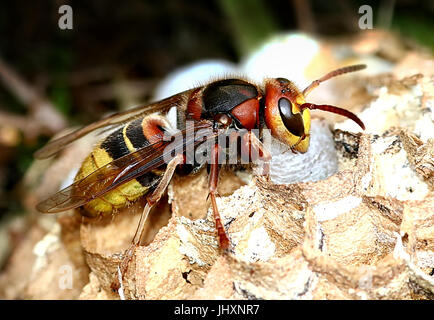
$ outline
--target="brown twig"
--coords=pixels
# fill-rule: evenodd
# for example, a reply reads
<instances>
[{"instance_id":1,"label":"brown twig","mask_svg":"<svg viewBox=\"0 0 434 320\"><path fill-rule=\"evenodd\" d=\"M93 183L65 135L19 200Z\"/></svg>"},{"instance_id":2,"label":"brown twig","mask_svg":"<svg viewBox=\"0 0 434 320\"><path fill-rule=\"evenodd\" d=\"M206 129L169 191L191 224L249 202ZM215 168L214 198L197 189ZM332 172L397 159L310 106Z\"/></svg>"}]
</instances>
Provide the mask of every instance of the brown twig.
<instances>
[{"instance_id":1,"label":"brown twig","mask_svg":"<svg viewBox=\"0 0 434 320\"><path fill-rule=\"evenodd\" d=\"M41 124L26 116L19 115L13 114L8 112L0 111L0 127L12 127L22 131L27 140L33 140L45 130L41 126Z\"/></svg>"},{"instance_id":2,"label":"brown twig","mask_svg":"<svg viewBox=\"0 0 434 320\"><path fill-rule=\"evenodd\" d=\"M82 99L90 103L102 100L119 99L119 86L128 88L129 93L133 99L137 99L141 102L143 102L143 97L150 94L152 90L156 85L156 80L123 80L123 83L110 83L99 85L94 85L87 88L83 88L79 94ZM131 104L131 102L128 106L134 105L135 103Z\"/></svg>"},{"instance_id":3,"label":"brown twig","mask_svg":"<svg viewBox=\"0 0 434 320\"><path fill-rule=\"evenodd\" d=\"M314 33L316 28L312 12L309 1L307 0L293 0L297 21L298 29L304 32L310 33Z\"/></svg>"},{"instance_id":4,"label":"brown twig","mask_svg":"<svg viewBox=\"0 0 434 320\"><path fill-rule=\"evenodd\" d=\"M53 133L63 129L66 125L66 119L60 114L52 103L48 99L27 83L9 66L0 58L0 79L6 88L20 100L29 110L29 120L34 121L42 127L46 128L49 132Z\"/></svg>"}]
</instances>

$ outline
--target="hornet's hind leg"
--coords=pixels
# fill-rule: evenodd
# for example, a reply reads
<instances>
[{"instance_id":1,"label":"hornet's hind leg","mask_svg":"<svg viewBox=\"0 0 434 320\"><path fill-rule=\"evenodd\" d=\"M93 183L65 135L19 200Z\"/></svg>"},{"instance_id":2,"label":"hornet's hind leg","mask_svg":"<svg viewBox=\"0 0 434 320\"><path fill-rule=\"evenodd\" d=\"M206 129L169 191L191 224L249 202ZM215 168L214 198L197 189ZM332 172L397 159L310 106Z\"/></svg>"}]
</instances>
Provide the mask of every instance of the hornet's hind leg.
<instances>
[{"instance_id":1,"label":"hornet's hind leg","mask_svg":"<svg viewBox=\"0 0 434 320\"><path fill-rule=\"evenodd\" d=\"M140 218L139 223L132 241L132 243L128 249L124 253L122 261L119 267L119 279L112 284L112 290L119 290L121 282L128 269L128 266L134 254L136 247L140 245L144 234L144 228L147 217L149 213L155 204L160 200L168 186L172 178L176 168L179 164L183 163L184 159L183 155L179 154L168 163L166 170L163 175L159 183L154 191L147 198L147 202L144 208Z\"/></svg>"}]
</instances>

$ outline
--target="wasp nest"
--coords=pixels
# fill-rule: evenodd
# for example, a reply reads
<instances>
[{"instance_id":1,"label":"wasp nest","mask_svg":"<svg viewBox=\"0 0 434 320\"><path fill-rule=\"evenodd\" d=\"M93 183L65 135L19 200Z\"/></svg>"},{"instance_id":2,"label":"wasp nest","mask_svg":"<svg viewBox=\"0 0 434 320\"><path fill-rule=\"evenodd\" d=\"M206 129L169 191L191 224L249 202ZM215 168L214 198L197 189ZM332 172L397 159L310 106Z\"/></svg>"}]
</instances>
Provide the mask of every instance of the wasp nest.
<instances>
[{"instance_id":1,"label":"wasp nest","mask_svg":"<svg viewBox=\"0 0 434 320\"><path fill-rule=\"evenodd\" d=\"M242 174L224 170L220 180L218 206L231 243L230 251L222 254L218 248L212 212L207 205L207 178L205 172L191 177L174 179L169 188L168 195L152 213L148 221L146 246L137 247L118 291L111 290L119 277L118 267L124 250L129 246L143 205L140 201L111 218L97 221L84 221L76 214L67 214L58 218L38 216L12 255L8 265L0 276L0 293L4 298L133 299L434 299L434 167L433 112L434 80L431 75L402 76L397 80L396 75L364 79L357 111L367 126L366 132L357 132L350 122L337 123L330 131L321 119L316 119L313 125L322 128L312 132L320 139L319 146L330 144L331 156L321 155L313 149L309 165L293 162L292 154L273 163L272 173L283 169L278 164L299 172L302 182L288 181L283 184L271 175L271 181L258 176L248 180ZM47 174L56 179L71 168L67 150ZM310 167L314 173L315 179L303 179ZM34 199L28 199L29 204L34 204Z\"/></svg>"}]
</instances>

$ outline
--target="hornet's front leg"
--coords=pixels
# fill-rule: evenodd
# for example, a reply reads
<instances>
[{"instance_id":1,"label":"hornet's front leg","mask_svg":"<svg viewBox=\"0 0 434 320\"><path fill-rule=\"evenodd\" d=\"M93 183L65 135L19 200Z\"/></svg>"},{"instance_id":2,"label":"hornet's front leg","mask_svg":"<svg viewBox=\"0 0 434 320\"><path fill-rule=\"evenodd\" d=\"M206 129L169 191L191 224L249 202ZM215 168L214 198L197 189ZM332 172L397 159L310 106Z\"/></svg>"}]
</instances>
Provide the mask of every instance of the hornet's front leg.
<instances>
[{"instance_id":1,"label":"hornet's front leg","mask_svg":"<svg viewBox=\"0 0 434 320\"><path fill-rule=\"evenodd\" d=\"M272 157L270 153L252 131L249 131L243 135L242 140L242 152L245 152L246 155L248 155L252 162L260 159L263 161L260 168L259 174L263 176L267 179L269 179L270 167L269 163Z\"/></svg>"}]
</instances>

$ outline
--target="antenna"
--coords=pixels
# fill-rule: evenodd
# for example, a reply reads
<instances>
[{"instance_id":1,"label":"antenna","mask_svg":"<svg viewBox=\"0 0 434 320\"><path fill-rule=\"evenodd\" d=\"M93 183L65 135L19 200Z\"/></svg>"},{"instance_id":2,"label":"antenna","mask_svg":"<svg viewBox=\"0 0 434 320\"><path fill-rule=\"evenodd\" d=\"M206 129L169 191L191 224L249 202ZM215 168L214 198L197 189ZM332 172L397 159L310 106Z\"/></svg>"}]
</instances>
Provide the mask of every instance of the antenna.
<instances>
[{"instance_id":1,"label":"antenna","mask_svg":"<svg viewBox=\"0 0 434 320\"><path fill-rule=\"evenodd\" d=\"M366 64L358 64L337 69L328 73L319 79L312 82L309 86L304 89L302 93L305 97L314 89L319 86L319 84L334 77L347 73L358 71L366 68Z\"/></svg>"},{"instance_id":2,"label":"antenna","mask_svg":"<svg viewBox=\"0 0 434 320\"><path fill-rule=\"evenodd\" d=\"M363 122L353 113L345 109L330 105L318 105L310 103L305 103L301 105L300 106L300 110L307 109L313 110L315 109L329 112L337 114L342 115L352 120L358 124L363 130L365 130L365 126Z\"/></svg>"}]
</instances>

